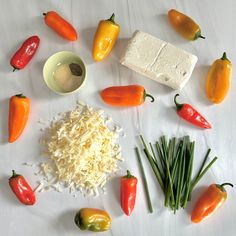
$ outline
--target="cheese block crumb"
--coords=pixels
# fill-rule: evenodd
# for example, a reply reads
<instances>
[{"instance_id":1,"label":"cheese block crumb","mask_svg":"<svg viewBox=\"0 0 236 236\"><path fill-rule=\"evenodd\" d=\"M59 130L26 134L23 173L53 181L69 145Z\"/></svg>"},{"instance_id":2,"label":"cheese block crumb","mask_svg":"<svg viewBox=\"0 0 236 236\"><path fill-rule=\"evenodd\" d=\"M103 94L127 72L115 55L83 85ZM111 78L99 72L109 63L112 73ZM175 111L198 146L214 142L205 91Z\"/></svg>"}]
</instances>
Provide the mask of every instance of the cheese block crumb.
<instances>
[{"instance_id":1,"label":"cheese block crumb","mask_svg":"<svg viewBox=\"0 0 236 236\"><path fill-rule=\"evenodd\" d=\"M185 51L155 37L147 33L139 31L136 31L131 39L130 39L125 52L123 56L119 62L124 65L131 69L152 79L158 82L170 87L174 89L182 89L186 84L190 78L193 70L197 61L197 57L196 56Z\"/></svg>"},{"instance_id":2,"label":"cheese block crumb","mask_svg":"<svg viewBox=\"0 0 236 236\"><path fill-rule=\"evenodd\" d=\"M43 153L49 158L48 162L40 163L41 174L46 178L47 185L40 191L48 191L49 188L60 192L64 188L68 189L70 194L75 194L75 192L80 191L85 195L93 195L97 196L99 193L99 189L102 189L106 183L111 177L119 172L120 168L118 163L123 160L121 153L121 148L118 142L120 127L111 122L107 124L107 117L104 111L88 106L81 102L79 102L74 110L60 114L60 116L57 120L53 120L48 128L46 128L42 144L45 149Z\"/></svg>"}]
</instances>

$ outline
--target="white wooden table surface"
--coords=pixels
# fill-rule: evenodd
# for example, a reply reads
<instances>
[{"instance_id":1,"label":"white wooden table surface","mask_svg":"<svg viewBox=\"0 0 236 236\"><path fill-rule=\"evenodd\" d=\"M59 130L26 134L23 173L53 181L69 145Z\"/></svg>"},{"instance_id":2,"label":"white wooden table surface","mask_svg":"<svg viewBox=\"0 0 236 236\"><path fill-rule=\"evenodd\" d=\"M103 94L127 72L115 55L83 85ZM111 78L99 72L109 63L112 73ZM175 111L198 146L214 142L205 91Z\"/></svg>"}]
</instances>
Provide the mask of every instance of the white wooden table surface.
<instances>
[{"instance_id":1,"label":"white wooden table surface","mask_svg":"<svg viewBox=\"0 0 236 236\"><path fill-rule=\"evenodd\" d=\"M143 235L180 236L186 235L231 236L236 235L236 193L234 189L228 189L229 197L224 206L212 217L203 223L196 225L191 223L189 213L204 187L214 182L221 183L225 181L236 183L236 108L235 103L236 83L234 74L230 93L221 105L211 105L205 97L204 83L209 65L225 51L232 63L236 64L236 27L235 23L236 1L206 0L118 0L50 0L38 1L1 0L0 7L0 158L0 236L17 236L96 235L90 232L81 232L74 224L73 219L76 211L83 207L95 207L104 209L109 212L113 220L111 230L100 235L120 236ZM208 147L213 148L212 156L217 155L219 160L200 183L187 210L181 210L175 215L163 206L163 197L149 166L145 159L144 163L155 213L148 214L142 183L139 183L136 208L129 218L122 214L119 203L119 181L116 177L107 184L107 195L85 198L79 193L76 198L66 192L62 193L52 192L37 194L37 204L27 207L19 204L9 188L8 181L12 169L23 174L34 187L38 178L34 174L35 168L23 166L24 162L38 163L43 160L39 157L39 142L41 125L37 122L40 118L44 120L51 119L58 113L74 108L77 98L93 106L102 108L113 117L114 121L123 127L127 135L120 140L125 161L122 165L123 173L128 168L140 179L140 173L133 149L137 142L136 134L142 133L150 141L156 141L162 133L170 137L188 134L196 141L195 167L198 167ZM198 108L213 124L213 129L205 131L192 127L179 119L173 108L173 97L176 92L135 73L119 64L118 60L127 40L137 28L169 42L198 56L199 60L190 81L181 93L182 99ZM87 66L87 83L79 93L64 97L55 94L48 89L43 81L42 70L45 60L54 53L63 50L70 50L81 56ZM140 84L156 97L156 102L152 104L147 101L143 106L137 108L121 109L112 109L103 104L97 91L109 86L133 84ZM120 37L110 57L99 63L92 61L91 48L94 32L99 20L109 17L114 12L121 27ZM18 93L23 93L31 98L32 105L29 121L22 137L12 145L7 143L8 102L10 97ZM202 33L207 39L188 42L177 35L168 24L166 14L173 7L190 15L201 25ZM79 32L79 40L73 43L66 42L49 29L44 23L42 13L50 10L55 10L69 20ZM31 62L24 70L13 73L8 60L26 38L35 34L41 38L40 48Z\"/></svg>"}]
</instances>

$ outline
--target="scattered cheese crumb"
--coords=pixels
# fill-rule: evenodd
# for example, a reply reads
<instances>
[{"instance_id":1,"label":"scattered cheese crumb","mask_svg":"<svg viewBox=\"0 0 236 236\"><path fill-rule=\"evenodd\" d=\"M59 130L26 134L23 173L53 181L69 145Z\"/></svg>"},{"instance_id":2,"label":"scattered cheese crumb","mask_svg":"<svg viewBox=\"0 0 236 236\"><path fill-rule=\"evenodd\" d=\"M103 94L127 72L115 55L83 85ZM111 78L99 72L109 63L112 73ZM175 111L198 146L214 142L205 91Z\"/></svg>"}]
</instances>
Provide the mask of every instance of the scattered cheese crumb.
<instances>
[{"instance_id":1,"label":"scattered cheese crumb","mask_svg":"<svg viewBox=\"0 0 236 236\"><path fill-rule=\"evenodd\" d=\"M38 185L34 190L34 192L39 192L43 189L44 183L40 181Z\"/></svg>"},{"instance_id":2,"label":"scattered cheese crumb","mask_svg":"<svg viewBox=\"0 0 236 236\"><path fill-rule=\"evenodd\" d=\"M21 165L23 165L33 167L35 165L32 163L26 162Z\"/></svg>"},{"instance_id":3,"label":"scattered cheese crumb","mask_svg":"<svg viewBox=\"0 0 236 236\"><path fill-rule=\"evenodd\" d=\"M107 120L112 121L111 117L107 118L105 116L104 111L90 107L79 101L79 105L73 110L69 112L59 114L58 120L53 120L45 131L42 143L45 149L44 154L49 158L49 162L43 163L41 165L41 172L46 179L49 187L45 187L40 191L46 191L50 188L58 191L60 190L59 185L69 189L69 193L73 194L77 191L81 191L84 195L93 195L97 196L99 193L99 189L102 189L111 176L115 175L120 169L118 165L118 161L123 161L121 154L121 148L118 142L119 134L116 132L122 130L118 125L108 128Z\"/></svg>"}]
</instances>

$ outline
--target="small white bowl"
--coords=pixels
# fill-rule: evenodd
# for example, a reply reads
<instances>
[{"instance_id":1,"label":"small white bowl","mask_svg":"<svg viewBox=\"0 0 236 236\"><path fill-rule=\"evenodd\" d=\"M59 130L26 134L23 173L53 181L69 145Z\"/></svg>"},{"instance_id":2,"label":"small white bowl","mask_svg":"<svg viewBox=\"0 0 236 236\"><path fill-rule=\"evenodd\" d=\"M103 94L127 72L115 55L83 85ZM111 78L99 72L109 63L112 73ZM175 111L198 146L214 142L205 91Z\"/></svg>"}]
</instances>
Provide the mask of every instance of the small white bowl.
<instances>
[{"instance_id":1,"label":"small white bowl","mask_svg":"<svg viewBox=\"0 0 236 236\"><path fill-rule=\"evenodd\" d=\"M45 63L43 69L43 74L44 80L47 86L54 92L60 95L68 95L74 93L78 91L82 88L85 83L86 77L86 70L85 65L79 56L69 51L63 51L56 53L49 57ZM80 65L82 69L82 74L81 79L82 77L82 83L76 88L71 91L65 91L57 85L57 84L53 76L54 73L57 67L61 64L69 64L71 63L75 63Z\"/></svg>"}]
</instances>

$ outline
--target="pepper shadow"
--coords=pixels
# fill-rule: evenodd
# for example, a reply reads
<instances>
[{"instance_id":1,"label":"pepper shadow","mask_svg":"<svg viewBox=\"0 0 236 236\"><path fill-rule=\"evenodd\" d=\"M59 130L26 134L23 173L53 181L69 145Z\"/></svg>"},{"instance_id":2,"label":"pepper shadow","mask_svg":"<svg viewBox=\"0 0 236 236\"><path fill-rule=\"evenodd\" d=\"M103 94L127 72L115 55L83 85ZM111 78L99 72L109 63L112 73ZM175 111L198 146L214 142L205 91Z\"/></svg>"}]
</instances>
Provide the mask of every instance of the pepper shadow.
<instances>
[{"instance_id":1,"label":"pepper shadow","mask_svg":"<svg viewBox=\"0 0 236 236\"><path fill-rule=\"evenodd\" d=\"M192 211L196 203L199 198L207 188L207 187L205 184L204 186L196 187L193 191L191 195L191 199L188 203L186 209L186 213L191 216Z\"/></svg>"},{"instance_id":2,"label":"pepper shadow","mask_svg":"<svg viewBox=\"0 0 236 236\"><path fill-rule=\"evenodd\" d=\"M46 25L44 21L44 17L43 14L40 16L41 15L33 17L30 20L31 24L30 25L35 27L32 30L32 32L36 31L34 30L37 26L37 33L34 34L38 35L42 40L42 38L46 38L53 44L58 44L63 45L68 44L68 42L70 42L63 38L54 31L48 26ZM43 35L43 37L41 37L39 36ZM42 42L43 41L39 42L42 43Z\"/></svg>"},{"instance_id":3,"label":"pepper shadow","mask_svg":"<svg viewBox=\"0 0 236 236\"><path fill-rule=\"evenodd\" d=\"M92 57L92 53L93 43L94 36L96 29L96 27L92 27L85 29L81 29L80 32L80 37L81 45L85 45L85 50L83 52L83 60L84 60L86 64L94 64L95 62Z\"/></svg>"},{"instance_id":4,"label":"pepper shadow","mask_svg":"<svg viewBox=\"0 0 236 236\"><path fill-rule=\"evenodd\" d=\"M121 58L123 54L124 53L127 46L128 42L130 38L119 38L116 43L112 51L111 50L111 55L117 59L119 61Z\"/></svg>"},{"instance_id":5,"label":"pepper shadow","mask_svg":"<svg viewBox=\"0 0 236 236\"><path fill-rule=\"evenodd\" d=\"M211 106L212 104L208 99L206 95L205 89L205 85L208 71L209 71L210 65L200 65L195 68L193 72L192 77L196 79L192 79L191 82L193 86L194 87L199 88L200 92L199 90L200 97L199 95L198 100L205 106Z\"/></svg>"},{"instance_id":6,"label":"pepper shadow","mask_svg":"<svg viewBox=\"0 0 236 236\"><path fill-rule=\"evenodd\" d=\"M166 14L160 14L156 16L158 23L159 21L161 26L162 25L161 29L163 29L164 30L160 32L161 38L162 40L173 43L174 44L180 45L182 44L186 44L188 41L182 37L176 32L175 31L170 24L168 19L168 15Z\"/></svg>"},{"instance_id":7,"label":"pepper shadow","mask_svg":"<svg viewBox=\"0 0 236 236\"><path fill-rule=\"evenodd\" d=\"M4 99L0 101L0 114L5 114L1 116L0 123L0 128L1 126L0 131L1 129L0 134L1 132L0 139L0 143L4 144L8 143L8 138L7 140L8 134L8 113L9 107L8 109L9 103L9 99Z\"/></svg>"},{"instance_id":8,"label":"pepper shadow","mask_svg":"<svg viewBox=\"0 0 236 236\"><path fill-rule=\"evenodd\" d=\"M123 215L123 213L120 206L120 177L114 177L109 181L109 185L107 187L107 192L109 192L109 198L106 199L108 203L109 206L112 206L109 211L113 212L112 216L113 215L116 215L114 216L118 217Z\"/></svg>"},{"instance_id":9,"label":"pepper shadow","mask_svg":"<svg viewBox=\"0 0 236 236\"><path fill-rule=\"evenodd\" d=\"M165 116L167 117L169 124L171 121L171 123L176 124L178 121L178 126L184 127L197 130L203 130L202 128L197 126L193 126L190 122L188 122L183 119L179 117L178 116L176 113L176 107L172 106L174 107L169 107L169 110L172 111L167 113L169 114Z\"/></svg>"},{"instance_id":10,"label":"pepper shadow","mask_svg":"<svg viewBox=\"0 0 236 236\"><path fill-rule=\"evenodd\" d=\"M78 228L77 227L74 221L74 218L78 210L79 209L71 209L66 211L65 211L60 215L55 220L53 224L53 228L54 226L56 231L57 229L57 232L75 232L79 233L80 229Z\"/></svg>"},{"instance_id":11,"label":"pepper shadow","mask_svg":"<svg viewBox=\"0 0 236 236\"><path fill-rule=\"evenodd\" d=\"M18 200L14 194L11 190L9 186L9 176L2 176L4 177L0 178L0 183L1 189L0 193L4 198L8 204L16 206L20 206L20 202L19 204Z\"/></svg>"},{"instance_id":12,"label":"pepper shadow","mask_svg":"<svg viewBox=\"0 0 236 236\"><path fill-rule=\"evenodd\" d=\"M43 67L46 60L45 58L45 60L37 61L35 61L32 65L29 73L30 81L30 85L32 97L37 99L46 100L50 100L59 99L64 96L61 96L56 94L48 88L44 80L43 75ZM35 75L38 75L36 78Z\"/></svg>"},{"instance_id":13,"label":"pepper shadow","mask_svg":"<svg viewBox=\"0 0 236 236\"><path fill-rule=\"evenodd\" d=\"M23 40L21 43L21 41L17 43L11 47L11 49L5 52L3 52L3 60L1 60L0 67L0 71L4 72L5 73L12 73L14 68L11 66L10 61L12 57L15 53L21 46L23 42Z\"/></svg>"}]
</instances>

